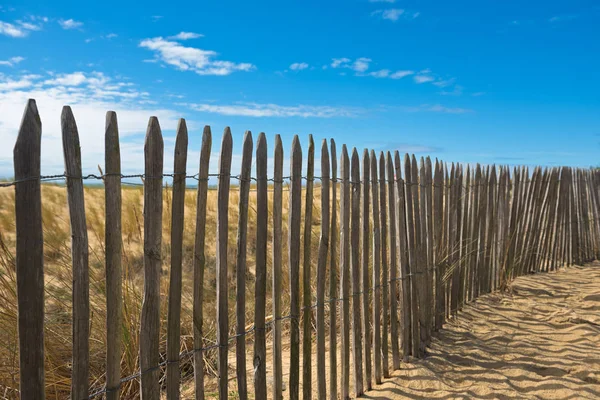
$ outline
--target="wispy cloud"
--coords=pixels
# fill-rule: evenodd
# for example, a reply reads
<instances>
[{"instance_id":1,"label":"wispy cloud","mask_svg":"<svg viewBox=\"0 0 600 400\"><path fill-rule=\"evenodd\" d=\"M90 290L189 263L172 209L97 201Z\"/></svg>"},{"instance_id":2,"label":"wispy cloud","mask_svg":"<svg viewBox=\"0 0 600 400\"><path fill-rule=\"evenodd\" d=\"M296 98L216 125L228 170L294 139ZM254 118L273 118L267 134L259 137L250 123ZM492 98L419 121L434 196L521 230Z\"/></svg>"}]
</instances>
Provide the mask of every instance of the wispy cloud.
<instances>
[{"instance_id":1,"label":"wispy cloud","mask_svg":"<svg viewBox=\"0 0 600 400\"><path fill-rule=\"evenodd\" d=\"M558 15L560 16L555 16L549 19L548 21L551 23L555 23L568 21L573 20L577 18L577 15Z\"/></svg>"},{"instance_id":2,"label":"wispy cloud","mask_svg":"<svg viewBox=\"0 0 600 400\"><path fill-rule=\"evenodd\" d=\"M345 68L350 69L358 73L362 73L368 70L371 59L364 57L362 57L357 59L352 62L352 60L348 58L336 58L332 59L332 63L329 65L333 68Z\"/></svg>"},{"instance_id":3,"label":"wispy cloud","mask_svg":"<svg viewBox=\"0 0 600 400\"><path fill-rule=\"evenodd\" d=\"M392 4L396 3L396 0L369 0L370 3L387 3Z\"/></svg>"},{"instance_id":4,"label":"wispy cloud","mask_svg":"<svg viewBox=\"0 0 600 400\"><path fill-rule=\"evenodd\" d=\"M351 117L357 114L360 110L350 108L327 106L311 106L307 105L287 106L272 104L262 104L249 102L251 103L237 103L225 105L209 104L210 103L198 104L194 103L185 105L194 110L201 112L212 113L229 116L258 117L293 117L308 118L312 117L321 118L344 117Z\"/></svg>"},{"instance_id":5,"label":"wispy cloud","mask_svg":"<svg viewBox=\"0 0 600 400\"><path fill-rule=\"evenodd\" d=\"M475 112L471 109L455 107L450 107L444 106L440 104L422 104L418 106L404 106L398 107L403 111L412 113L421 112L448 113L446 114L465 114Z\"/></svg>"},{"instance_id":6,"label":"wispy cloud","mask_svg":"<svg viewBox=\"0 0 600 400\"><path fill-rule=\"evenodd\" d=\"M414 80L417 84L421 84L434 81L435 79L435 78L429 75L421 74L414 76Z\"/></svg>"},{"instance_id":7,"label":"wispy cloud","mask_svg":"<svg viewBox=\"0 0 600 400\"><path fill-rule=\"evenodd\" d=\"M186 32L182 31L176 35L168 37L168 39L177 40L186 40L199 38L204 36L204 35L192 32Z\"/></svg>"},{"instance_id":8,"label":"wispy cloud","mask_svg":"<svg viewBox=\"0 0 600 400\"><path fill-rule=\"evenodd\" d=\"M395 79L400 79L414 74L414 71L408 70L399 70L401 71L397 71L390 75L390 78Z\"/></svg>"},{"instance_id":9,"label":"wispy cloud","mask_svg":"<svg viewBox=\"0 0 600 400\"><path fill-rule=\"evenodd\" d=\"M112 33L108 34L104 37L107 39L110 39L118 37L118 34Z\"/></svg>"},{"instance_id":10,"label":"wispy cloud","mask_svg":"<svg viewBox=\"0 0 600 400\"><path fill-rule=\"evenodd\" d=\"M404 14L405 10L403 9L388 9L386 10L376 10L371 13L372 16L379 16L383 19L393 21L397 21L400 17L400 16Z\"/></svg>"},{"instance_id":11,"label":"wispy cloud","mask_svg":"<svg viewBox=\"0 0 600 400\"><path fill-rule=\"evenodd\" d=\"M306 69L310 66L308 65L310 64L303 62L299 63L294 63L289 66L289 69L293 71L298 71Z\"/></svg>"},{"instance_id":12,"label":"wispy cloud","mask_svg":"<svg viewBox=\"0 0 600 400\"><path fill-rule=\"evenodd\" d=\"M20 56L14 56L16 57L12 57L7 60L0 60L0 65L3 66L10 66L10 67L14 66L19 63L25 60L25 58Z\"/></svg>"},{"instance_id":13,"label":"wispy cloud","mask_svg":"<svg viewBox=\"0 0 600 400\"><path fill-rule=\"evenodd\" d=\"M82 22L71 19L64 20L62 19L58 21L58 22L61 27L66 30L70 30L82 28L83 24Z\"/></svg>"},{"instance_id":14,"label":"wispy cloud","mask_svg":"<svg viewBox=\"0 0 600 400\"><path fill-rule=\"evenodd\" d=\"M153 22L157 22L163 18L163 16L159 15L155 15L150 17L151 18Z\"/></svg>"},{"instance_id":15,"label":"wispy cloud","mask_svg":"<svg viewBox=\"0 0 600 400\"><path fill-rule=\"evenodd\" d=\"M161 37L143 39L138 46L153 51L155 56L155 60L159 61L183 71L192 71L200 75L228 75L236 71L250 71L256 68L252 63L237 63L229 61L215 60L218 54L214 51L185 46L175 41L165 39Z\"/></svg>"}]
</instances>

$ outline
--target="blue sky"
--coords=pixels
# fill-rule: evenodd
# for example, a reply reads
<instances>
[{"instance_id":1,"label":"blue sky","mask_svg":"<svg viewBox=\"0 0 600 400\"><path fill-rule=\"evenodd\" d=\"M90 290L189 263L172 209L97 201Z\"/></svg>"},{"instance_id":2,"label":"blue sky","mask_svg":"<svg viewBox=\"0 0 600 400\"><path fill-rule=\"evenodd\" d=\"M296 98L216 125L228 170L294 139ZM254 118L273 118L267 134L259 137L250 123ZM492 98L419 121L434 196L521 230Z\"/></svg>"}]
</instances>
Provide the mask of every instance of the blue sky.
<instances>
[{"instance_id":1,"label":"blue sky","mask_svg":"<svg viewBox=\"0 0 600 400\"><path fill-rule=\"evenodd\" d=\"M241 1L193 2L176 6L164 1L147 1L142 5L108 0L100 2L20 1L0 5L0 140L7 145L0 148L0 176L12 176L12 148L27 97L36 98L43 123L43 173L63 171L60 135L60 110L63 104L71 104L80 130L84 170L94 173L97 164L103 164L104 112L117 110L122 138L124 170L142 172L143 137L149 115L158 115L165 138L165 170L171 170L174 132L179 116L187 119L190 134L190 170L196 170L202 126L211 124L216 154L224 126L231 126L238 155L244 131L265 132L271 144L275 133L281 133L287 153L293 134L299 134L304 145L310 132L317 140L333 137L340 144L378 150L396 149L461 162L590 166L599 164L600 136L600 3L593 1L491 1L359 0L328 2L245 2Z\"/></svg>"}]
</instances>

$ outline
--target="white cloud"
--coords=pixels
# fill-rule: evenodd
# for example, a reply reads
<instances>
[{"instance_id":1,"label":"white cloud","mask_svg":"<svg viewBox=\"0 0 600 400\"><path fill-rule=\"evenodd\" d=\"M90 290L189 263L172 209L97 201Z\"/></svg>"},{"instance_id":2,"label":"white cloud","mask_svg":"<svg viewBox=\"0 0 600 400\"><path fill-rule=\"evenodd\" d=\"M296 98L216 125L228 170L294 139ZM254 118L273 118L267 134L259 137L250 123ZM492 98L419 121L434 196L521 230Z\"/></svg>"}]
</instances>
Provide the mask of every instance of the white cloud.
<instances>
[{"instance_id":1,"label":"white cloud","mask_svg":"<svg viewBox=\"0 0 600 400\"><path fill-rule=\"evenodd\" d=\"M331 67L333 68L337 68L341 66L343 64L345 64L351 61L350 59L346 58L335 58L333 59L332 60Z\"/></svg>"},{"instance_id":2,"label":"white cloud","mask_svg":"<svg viewBox=\"0 0 600 400\"><path fill-rule=\"evenodd\" d=\"M382 69L384 70L374 71L370 73L369 74L369 75L377 78L385 78L389 76L390 75L390 71L386 69Z\"/></svg>"},{"instance_id":3,"label":"white cloud","mask_svg":"<svg viewBox=\"0 0 600 400\"><path fill-rule=\"evenodd\" d=\"M399 70L390 75L390 78L395 79L400 79L407 76L415 74L414 73L414 71L408 70Z\"/></svg>"},{"instance_id":4,"label":"white cloud","mask_svg":"<svg viewBox=\"0 0 600 400\"><path fill-rule=\"evenodd\" d=\"M313 117L323 118L340 117L350 117L357 114L359 110L340 107L299 105L295 106L285 106L274 104L244 103L236 103L227 105L206 104L186 104L192 109L200 112L213 113L229 116L260 117L300 117L304 118Z\"/></svg>"},{"instance_id":5,"label":"white cloud","mask_svg":"<svg viewBox=\"0 0 600 400\"><path fill-rule=\"evenodd\" d=\"M12 176L12 144L15 142L24 108L29 98L36 100L42 123L42 174L61 173L64 169L60 121L61 110L64 105L71 105L76 119L81 141L83 171L87 173L97 172L97 164L104 165L104 124L106 111L113 110L117 111L121 146L122 169L125 173L143 172L143 141L139 137L144 134L150 115L158 116L164 134L171 135L177 124L177 118L182 114L170 109L166 109L148 104L148 96L133 90L127 82L121 82L97 72L85 74L86 81L77 86L63 86L47 80L38 75L25 75L17 77L0 77L0 141L9 145L0 147L0 176ZM172 165L172 148L165 139L165 166ZM71 76L75 74L61 74L62 77Z\"/></svg>"},{"instance_id":6,"label":"white cloud","mask_svg":"<svg viewBox=\"0 0 600 400\"><path fill-rule=\"evenodd\" d=\"M363 73L369 68L369 64L372 60L368 58L363 57L356 59L353 63L352 60L347 58L336 58L332 59L331 68L347 68L352 70L358 73Z\"/></svg>"},{"instance_id":7,"label":"white cloud","mask_svg":"<svg viewBox=\"0 0 600 400\"><path fill-rule=\"evenodd\" d=\"M182 31L176 35L168 37L168 39L177 40L186 40L199 38L204 36L204 35L192 32L186 32Z\"/></svg>"},{"instance_id":8,"label":"white cloud","mask_svg":"<svg viewBox=\"0 0 600 400\"><path fill-rule=\"evenodd\" d=\"M309 66L309 64L303 62L301 63L294 63L290 65L289 69L295 71L303 70L308 68Z\"/></svg>"},{"instance_id":9,"label":"white cloud","mask_svg":"<svg viewBox=\"0 0 600 400\"><path fill-rule=\"evenodd\" d=\"M76 72L68 74L63 74L59 75L53 79L46 80L43 84L47 85L74 86L78 86L85 82L87 78L82 72Z\"/></svg>"},{"instance_id":10,"label":"white cloud","mask_svg":"<svg viewBox=\"0 0 600 400\"><path fill-rule=\"evenodd\" d=\"M560 16L555 16L549 19L548 21L552 23L567 21L569 21L577 18L577 15L558 15Z\"/></svg>"},{"instance_id":11,"label":"white cloud","mask_svg":"<svg viewBox=\"0 0 600 400\"><path fill-rule=\"evenodd\" d=\"M383 19L384 19L396 22L404 13L406 11L403 9L387 9L385 10L377 10L372 12L371 15L374 16L379 16Z\"/></svg>"},{"instance_id":12,"label":"white cloud","mask_svg":"<svg viewBox=\"0 0 600 400\"><path fill-rule=\"evenodd\" d=\"M19 27L7 22L0 21L0 34L6 35L11 37L20 38L24 37L28 35L27 29L23 28L24 27Z\"/></svg>"},{"instance_id":13,"label":"white cloud","mask_svg":"<svg viewBox=\"0 0 600 400\"><path fill-rule=\"evenodd\" d=\"M370 3L387 3L391 4L396 3L396 0L369 0Z\"/></svg>"},{"instance_id":14,"label":"white cloud","mask_svg":"<svg viewBox=\"0 0 600 400\"><path fill-rule=\"evenodd\" d=\"M229 61L216 60L214 59L218 54L214 51L185 46L177 42L158 37L141 40L139 46L148 49L155 53L155 59L183 71L192 71L200 75L228 75L236 71L250 71L256 68L254 65L249 63L236 63Z\"/></svg>"},{"instance_id":15,"label":"white cloud","mask_svg":"<svg viewBox=\"0 0 600 400\"><path fill-rule=\"evenodd\" d=\"M472 109L453 107L448 107L438 104L423 104L419 106L410 106L400 107L403 111L408 112L433 112L437 113L458 114L463 114L472 113L473 111Z\"/></svg>"},{"instance_id":16,"label":"white cloud","mask_svg":"<svg viewBox=\"0 0 600 400\"><path fill-rule=\"evenodd\" d=\"M83 23L72 19L62 20L62 19L58 21L58 22L63 29L67 30L78 29L82 27Z\"/></svg>"},{"instance_id":17,"label":"white cloud","mask_svg":"<svg viewBox=\"0 0 600 400\"><path fill-rule=\"evenodd\" d=\"M16 57L12 57L7 60L0 60L0 65L5 66L14 66L19 63L25 60L25 58L20 56L14 56Z\"/></svg>"},{"instance_id":18,"label":"white cloud","mask_svg":"<svg viewBox=\"0 0 600 400\"><path fill-rule=\"evenodd\" d=\"M434 81L435 79L435 78L429 75L426 75L421 74L414 76L414 80L417 84L421 84Z\"/></svg>"},{"instance_id":19,"label":"white cloud","mask_svg":"<svg viewBox=\"0 0 600 400\"><path fill-rule=\"evenodd\" d=\"M105 36L106 39L110 39L118 37L118 35L114 33L111 33Z\"/></svg>"}]
</instances>

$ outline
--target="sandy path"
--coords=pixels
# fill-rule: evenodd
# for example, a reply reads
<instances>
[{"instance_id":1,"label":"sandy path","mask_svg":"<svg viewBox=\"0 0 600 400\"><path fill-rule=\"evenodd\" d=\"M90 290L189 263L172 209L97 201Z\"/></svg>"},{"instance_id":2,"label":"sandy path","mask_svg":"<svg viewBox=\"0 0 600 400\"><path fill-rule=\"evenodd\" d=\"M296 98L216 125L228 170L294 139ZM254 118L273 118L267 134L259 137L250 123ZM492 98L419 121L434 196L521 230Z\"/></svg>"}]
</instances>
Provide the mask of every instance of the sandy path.
<instances>
[{"instance_id":1,"label":"sandy path","mask_svg":"<svg viewBox=\"0 0 600 400\"><path fill-rule=\"evenodd\" d=\"M479 299L464 309L456 320L450 321L434 340L427 358L405 365L388 380L368 393L365 398L378 399L600 399L600 262L595 262L584 267L572 267L553 273L533 275L519 278L514 282L510 293L492 294Z\"/></svg>"}]
</instances>

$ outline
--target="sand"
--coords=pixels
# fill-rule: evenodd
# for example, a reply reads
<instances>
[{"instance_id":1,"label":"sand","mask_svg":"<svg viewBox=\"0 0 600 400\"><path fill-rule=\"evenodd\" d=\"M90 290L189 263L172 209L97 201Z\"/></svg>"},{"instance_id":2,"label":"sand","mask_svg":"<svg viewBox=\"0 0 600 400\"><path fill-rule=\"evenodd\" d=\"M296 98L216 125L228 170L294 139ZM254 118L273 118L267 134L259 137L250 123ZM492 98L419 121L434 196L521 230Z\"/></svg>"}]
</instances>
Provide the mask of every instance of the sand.
<instances>
[{"instance_id":1,"label":"sand","mask_svg":"<svg viewBox=\"0 0 600 400\"><path fill-rule=\"evenodd\" d=\"M392 377L364 396L369 399L600 399L600 261L581 267L571 267L554 272L517 278L508 292L486 295L467 306L455 319L448 322L433 341L427 357L402 366Z\"/></svg>"}]
</instances>

